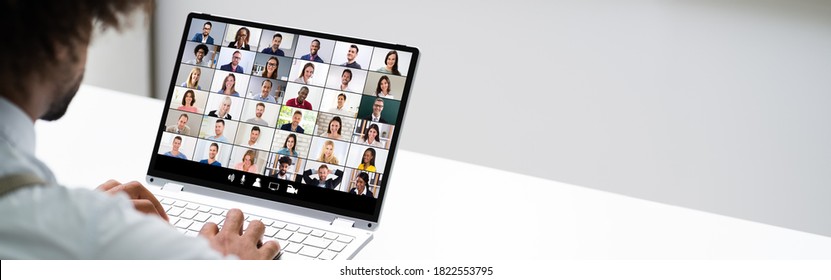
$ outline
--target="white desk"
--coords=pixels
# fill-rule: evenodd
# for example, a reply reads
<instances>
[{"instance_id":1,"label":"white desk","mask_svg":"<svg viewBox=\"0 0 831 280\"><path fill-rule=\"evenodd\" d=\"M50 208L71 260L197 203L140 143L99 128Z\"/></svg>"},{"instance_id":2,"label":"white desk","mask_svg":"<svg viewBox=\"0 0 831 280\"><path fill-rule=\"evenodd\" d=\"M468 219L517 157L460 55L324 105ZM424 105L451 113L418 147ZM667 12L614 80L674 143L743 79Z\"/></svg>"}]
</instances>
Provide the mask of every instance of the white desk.
<instances>
[{"instance_id":1,"label":"white desk","mask_svg":"<svg viewBox=\"0 0 831 280\"><path fill-rule=\"evenodd\" d=\"M831 238L623 196L473 165L402 150L397 155L395 169L376 236L355 258L360 259L394 260L399 259L455 259L459 260L516 259L617 259L650 258L663 259L696 258L831 258ZM94 187L108 179L143 181L164 102L84 85L63 119L54 123L41 122L37 124L37 153L54 171L59 181L69 186Z\"/></svg>"}]
</instances>

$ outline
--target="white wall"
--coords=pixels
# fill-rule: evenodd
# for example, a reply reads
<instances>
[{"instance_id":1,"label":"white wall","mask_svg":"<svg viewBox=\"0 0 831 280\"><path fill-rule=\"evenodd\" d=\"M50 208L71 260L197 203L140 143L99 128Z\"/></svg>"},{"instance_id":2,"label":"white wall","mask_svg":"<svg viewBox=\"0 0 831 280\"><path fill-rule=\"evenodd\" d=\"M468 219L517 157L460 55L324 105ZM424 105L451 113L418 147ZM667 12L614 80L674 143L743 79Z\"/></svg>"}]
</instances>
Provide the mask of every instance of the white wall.
<instances>
[{"instance_id":1,"label":"white wall","mask_svg":"<svg viewBox=\"0 0 831 280\"><path fill-rule=\"evenodd\" d=\"M123 27L120 32L111 28L103 32L97 29L93 36L93 40L88 50L88 59L83 83L143 96L152 96L151 91L152 87L151 76L151 34L150 19L140 12L136 12L127 18L131 25Z\"/></svg>"},{"instance_id":2,"label":"white wall","mask_svg":"<svg viewBox=\"0 0 831 280\"><path fill-rule=\"evenodd\" d=\"M195 6L205 12L265 22L417 46L423 51L402 137L401 148L633 196L831 236L831 82L831 3L818 1L626 1L431 1L390 3L386 1L317 1L313 17L308 12L307 1L253 1L231 5L226 1L167 1L158 3L156 29L156 90L166 90L187 13ZM393 182L394 187L412 187L403 182Z\"/></svg>"}]
</instances>

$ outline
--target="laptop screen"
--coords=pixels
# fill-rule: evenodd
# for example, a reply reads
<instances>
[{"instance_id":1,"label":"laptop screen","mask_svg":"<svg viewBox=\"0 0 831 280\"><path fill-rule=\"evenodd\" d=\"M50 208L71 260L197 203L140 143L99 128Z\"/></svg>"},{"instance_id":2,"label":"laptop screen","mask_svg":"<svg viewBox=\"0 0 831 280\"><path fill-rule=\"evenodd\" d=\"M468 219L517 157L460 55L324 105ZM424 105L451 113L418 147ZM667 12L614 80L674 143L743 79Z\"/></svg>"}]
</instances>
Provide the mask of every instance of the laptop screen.
<instances>
[{"instance_id":1,"label":"laptop screen","mask_svg":"<svg viewBox=\"0 0 831 280\"><path fill-rule=\"evenodd\" d=\"M188 18L182 38L148 175L310 208L377 222L392 166L418 55L416 48L201 14L191 13Z\"/></svg>"}]
</instances>

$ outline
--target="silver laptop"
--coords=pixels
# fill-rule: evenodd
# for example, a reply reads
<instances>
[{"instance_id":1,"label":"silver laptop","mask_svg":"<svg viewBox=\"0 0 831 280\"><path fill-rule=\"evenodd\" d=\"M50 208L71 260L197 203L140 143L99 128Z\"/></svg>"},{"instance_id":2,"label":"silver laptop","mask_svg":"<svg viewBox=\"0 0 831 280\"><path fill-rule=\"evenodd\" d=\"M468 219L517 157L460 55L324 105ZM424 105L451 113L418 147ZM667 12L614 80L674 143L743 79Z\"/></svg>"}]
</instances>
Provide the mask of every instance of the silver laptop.
<instances>
[{"instance_id":1,"label":"silver laptop","mask_svg":"<svg viewBox=\"0 0 831 280\"><path fill-rule=\"evenodd\" d=\"M419 54L418 48L204 14L190 13L187 18L147 176L148 183L163 186L155 191L176 228L184 234L195 236L204 223L213 222L221 225L228 208L241 208L249 220L260 219L267 225L264 240L274 239L281 244L280 259L350 259L371 240L380 220L385 193L390 186L395 155Z\"/></svg>"}]
</instances>

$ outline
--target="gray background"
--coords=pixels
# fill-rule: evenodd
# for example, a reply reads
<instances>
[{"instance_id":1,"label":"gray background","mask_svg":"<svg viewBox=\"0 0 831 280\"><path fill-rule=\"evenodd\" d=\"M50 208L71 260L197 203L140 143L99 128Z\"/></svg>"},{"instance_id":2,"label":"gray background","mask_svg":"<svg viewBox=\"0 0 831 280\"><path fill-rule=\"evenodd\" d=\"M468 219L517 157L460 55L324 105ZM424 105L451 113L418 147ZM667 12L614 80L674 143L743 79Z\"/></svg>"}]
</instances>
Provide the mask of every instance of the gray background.
<instances>
[{"instance_id":1,"label":"gray background","mask_svg":"<svg viewBox=\"0 0 831 280\"><path fill-rule=\"evenodd\" d=\"M92 47L86 83L147 95L152 90L166 92L186 14L195 6L206 12L281 25L419 46L422 56L400 145L405 149L632 196L831 236L831 120L831 3L824 1L694 1L690 0L612 1L428 1L391 4L385 1L344 2L320 1L312 21L306 13L282 13L275 18L270 5L289 12L308 8L304 2L249 1L230 9L226 1L158 1L152 31L130 31L123 35L106 34ZM134 68L137 74L124 81L108 76L106 69L120 69L124 50L139 57L144 51L150 59ZM113 45L112 35L129 39ZM343 24L343 14L359 14ZM144 50L152 38L152 49Z\"/></svg>"}]
</instances>

